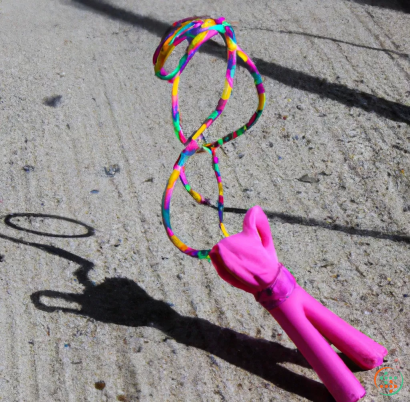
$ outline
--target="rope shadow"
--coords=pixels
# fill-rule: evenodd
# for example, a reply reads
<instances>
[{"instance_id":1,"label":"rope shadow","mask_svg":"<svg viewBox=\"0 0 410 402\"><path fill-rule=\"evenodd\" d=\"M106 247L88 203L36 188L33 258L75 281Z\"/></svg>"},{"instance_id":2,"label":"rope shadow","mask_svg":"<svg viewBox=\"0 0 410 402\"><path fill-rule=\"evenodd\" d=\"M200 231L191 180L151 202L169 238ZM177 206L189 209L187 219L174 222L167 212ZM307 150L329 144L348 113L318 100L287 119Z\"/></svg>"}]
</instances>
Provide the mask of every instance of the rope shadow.
<instances>
[{"instance_id":1,"label":"rope shadow","mask_svg":"<svg viewBox=\"0 0 410 402\"><path fill-rule=\"evenodd\" d=\"M309 364L297 350L285 347L275 342L250 337L227 328L220 327L203 319L181 315L164 302L153 298L136 283L128 278L107 278L100 284L96 285L89 279L88 274L95 267L92 262L58 247L24 240L1 234L0 239L35 248L50 254L78 264L79 268L73 273L84 288L83 293L76 294L45 290L32 293L31 299L36 308L50 313L61 311L91 318L101 322L132 327L146 326L155 328L179 343L199 349L218 357L235 366L243 369L289 392L296 394L309 400L318 402L333 401L333 399L323 384L295 373L279 364L287 362L310 368ZM80 225L88 231L83 237L94 236L94 228L75 220L54 215L32 214L12 214L5 217L4 221L7 226L31 233L33 232L12 222L13 218L25 216L24 218L36 217L58 219ZM44 298L75 303L80 306L80 309L51 306L44 303ZM361 370L343 355L341 356L354 372ZM79 235L64 235L65 239Z\"/></svg>"},{"instance_id":2,"label":"rope shadow","mask_svg":"<svg viewBox=\"0 0 410 402\"><path fill-rule=\"evenodd\" d=\"M337 231L356 236L377 238L378 239L385 239L390 241L399 242L410 243L410 236L385 232L369 229L361 229L334 223L329 223L312 218L307 218L299 216L283 213L264 210L264 212L270 220L282 223L287 223L301 225L311 227L317 227L328 230ZM225 207L223 212L244 215L249 210L240 208ZM217 207L213 205L208 205L213 209L217 210Z\"/></svg>"},{"instance_id":3,"label":"rope shadow","mask_svg":"<svg viewBox=\"0 0 410 402\"><path fill-rule=\"evenodd\" d=\"M370 46L357 44L355 43L337 39L324 36L295 31L288 31L280 30L279 33L283 34L296 35L314 38L317 39L328 40L337 43L346 44L350 46L371 50L382 52L389 54L393 54L406 59L410 58L409 54L396 51L388 49L378 48ZM257 29L259 28L254 28ZM271 31L274 32L276 31Z\"/></svg>"},{"instance_id":4,"label":"rope shadow","mask_svg":"<svg viewBox=\"0 0 410 402\"><path fill-rule=\"evenodd\" d=\"M355 107L370 113L375 113L380 116L395 121L410 124L410 107L396 102L390 101L374 95L354 89L349 88L341 84L333 83L306 73L282 66L275 63L252 57L261 75L268 77L290 87L315 94L335 101L349 107ZM79 6L89 9L101 15L130 24L134 26L142 28L155 35L161 37L169 29L170 24L152 17L143 16L116 6L110 4L102 0L71 0L68 4ZM225 60L226 58L226 48L214 42L210 41L201 47L200 51ZM244 67L244 63L238 61L238 64Z\"/></svg>"},{"instance_id":5,"label":"rope shadow","mask_svg":"<svg viewBox=\"0 0 410 402\"><path fill-rule=\"evenodd\" d=\"M410 3L406 0L349 0L362 5L367 5L394 10L399 11L406 13L410 13Z\"/></svg>"}]
</instances>

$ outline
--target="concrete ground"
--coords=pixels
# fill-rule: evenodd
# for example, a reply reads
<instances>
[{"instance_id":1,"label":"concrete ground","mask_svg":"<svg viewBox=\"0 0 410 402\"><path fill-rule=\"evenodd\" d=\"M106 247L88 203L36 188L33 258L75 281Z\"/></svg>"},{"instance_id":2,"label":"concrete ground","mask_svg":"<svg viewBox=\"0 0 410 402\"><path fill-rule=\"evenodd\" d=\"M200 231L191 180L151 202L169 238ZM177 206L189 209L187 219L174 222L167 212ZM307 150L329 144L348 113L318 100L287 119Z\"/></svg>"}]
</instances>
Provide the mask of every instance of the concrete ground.
<instances>
[{"instance_id":1,"label":"concrete ground","mask_svg":"<svg viewBox=\"0 0 410 402\"><path fill-rule=\"evenodd\" d=\"M247 134L219 151L220 166L225 185L227 230L234 233L241 229L244 211L258 203L268 214L280 261L294 272L299 283L324 305L389 349L385 364L398 366L404 377L404 388L394 397L383 397L373 383L375 372L351 367L367 391L364 401L410 401L409 297L410 269L410 10L406 1L370 0L193 1L129 0L1 0L0 5L0 216L0 400L5 402L166 401L332 401L326 389L283 331L251 296L229 286L218 277L211 264L186 257L168 241L161 220L160 202L166 181L182 147L174 137L170 115L170 86L153 76L152 55L169 23L193 15L224 16L234 23L239 44L253 58L264 78L268 101L260 122ZM222 47L209 45L196 55L184 73L180 84L182 124L187 134L197 128L215 106L223 86L225 65ZM175 230L190 246L208 249L220 239L216 210L195 204L178 185L172 209ZM216 139L245 123L258 103L249 73L239 66L232 97L224 113L206 136ZM206 154L195 156L186 171L194 186L216 202L216 187L209 159Z\"/></svg>"}]
</instances>

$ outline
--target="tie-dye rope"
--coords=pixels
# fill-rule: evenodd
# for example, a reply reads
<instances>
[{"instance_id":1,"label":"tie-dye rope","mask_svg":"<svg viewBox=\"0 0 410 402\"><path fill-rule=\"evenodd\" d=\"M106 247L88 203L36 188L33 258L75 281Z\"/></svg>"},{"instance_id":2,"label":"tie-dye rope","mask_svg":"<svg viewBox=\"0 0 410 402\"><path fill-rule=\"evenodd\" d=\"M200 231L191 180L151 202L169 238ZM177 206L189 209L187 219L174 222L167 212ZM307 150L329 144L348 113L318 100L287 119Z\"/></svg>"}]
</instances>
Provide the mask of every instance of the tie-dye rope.
<instances>
[{"instance_id":1,"label":"tie-dye rope","mask_svg":"<svg viewBox=\"0 0 410 402\"><path fill-rule=\"evenodd\" d=\"M218 209L219 225L224 236L229 236L223 223L223 210L224 206L223 189L216 151L221 145L242 135L254 125L262 113L265 103L265 91L262 83L262 79L255 65L249 57L237 44L233 28L223 17L215 19L208 17L191 17L174 23L164 35L154 54L153 61L156 76L173 84L172 91L172 116L175 135L185 147L175 164L163 196L162 205L162 218L168 236L175 246L186 254L201 259L208 258L210 250L197 250L189 247L180 240L174 233L171 226L170 211L170 204L175 184L179 177L189 194L200 204L209 204L208 200L191 188L185 174L185 167L188 160L194 153L206 151L212 156L213 167L217 181L219 194L218 203ZM203 44L217 34L223 36L227 49L227 66L225 84L221 97L216 108L193 135L187 139L183 132L180 121L178 94L179 77L193 56ZM247 123L239 129L212 143L206 143L203 133L222 113L231 94L236 67L237 54L242 60L253 77L259 100L258 108ZM164 68L165 62L176 47L183 41L188 41L188 46L177 67L169 74Z\"/></svg>"}]
</instances>

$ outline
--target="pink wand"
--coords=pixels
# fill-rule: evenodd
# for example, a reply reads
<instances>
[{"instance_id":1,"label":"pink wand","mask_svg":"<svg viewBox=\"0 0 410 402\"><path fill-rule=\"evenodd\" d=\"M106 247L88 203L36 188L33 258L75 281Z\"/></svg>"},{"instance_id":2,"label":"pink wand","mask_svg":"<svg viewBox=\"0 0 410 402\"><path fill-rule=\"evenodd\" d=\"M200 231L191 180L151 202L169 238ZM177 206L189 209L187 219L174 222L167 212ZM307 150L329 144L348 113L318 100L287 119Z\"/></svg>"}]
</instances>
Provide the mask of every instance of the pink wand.
<instances>
[{"instance_id":1,"label":"pink wand","mask_svg":"<svg viewBox=\"0 0 410 402\"><path fill-rule=\"evenodd\" d=\"M325 307L298 285L292 275L278 260L271 235L269 223L265 214L258 205L248 211L244 219L242 232L224 239L214 246L210 254L211 260L220 277L232 285L253 294L256 300L264 306L282 327L316 372L337 402L355 402L364 396L366 392L360 383L323 337L325 337L353 361L364 369L372 369L383 363L384 356L388 353L386 349L347 323Z\"/></svg>"}]
</instances>

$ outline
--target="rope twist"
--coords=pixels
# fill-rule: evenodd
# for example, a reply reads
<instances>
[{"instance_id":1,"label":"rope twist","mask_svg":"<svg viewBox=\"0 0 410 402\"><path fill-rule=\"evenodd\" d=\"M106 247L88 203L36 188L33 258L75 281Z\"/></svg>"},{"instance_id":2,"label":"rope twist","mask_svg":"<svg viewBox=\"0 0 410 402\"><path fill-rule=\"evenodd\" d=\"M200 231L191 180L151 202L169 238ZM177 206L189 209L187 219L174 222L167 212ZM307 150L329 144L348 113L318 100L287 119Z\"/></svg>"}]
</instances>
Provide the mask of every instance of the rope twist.
<instances>
[{"instance_id":1,"label":"rope twist","mask_svg":"<svg viewBox=\"0 0 410 402\"><path fill-rule=\"evenodd\" d=\"M155 75L161 79L172 83L172 117L175 135L185 147L175 164L164 193L162 203L162 218L168 236L175 246L187 255L201 259L209 258L210 250L198 250L185 245L174 233L171 226L170 205L176 181L179 178L187 191L199 204L210 204L209 200L204 197L190 186L185 173L185 167L189 158L196 153L207 151L212 157L212 163L218 185L218 209L219 225L224 236L229 236L223 223L223 212L224 206L223 187L216 150L222 145L242 135L254 125L261 115L265 104L265 91L262 83L262 79L255 65L247 54L238 46L233 28L223 17L215 19L208 17L191 17L174 23L163 36L154 54L153 60ZM222 36L227 48L227 67L223 92L215 110L209 115L199 129L187 139L183 132L180 119L178 91L180 76L191 59L204 43L218 34ZM237 56L242 59L253 78L258 96L259 101L257 109L245 125L214 142L206 143L203 133L222 113L231 95L237 62ZM169 74L164 68L166 61L176 47L184 41L189 42L186 51L179 61L178 66Z\"/></svg>"}]
</instances>

